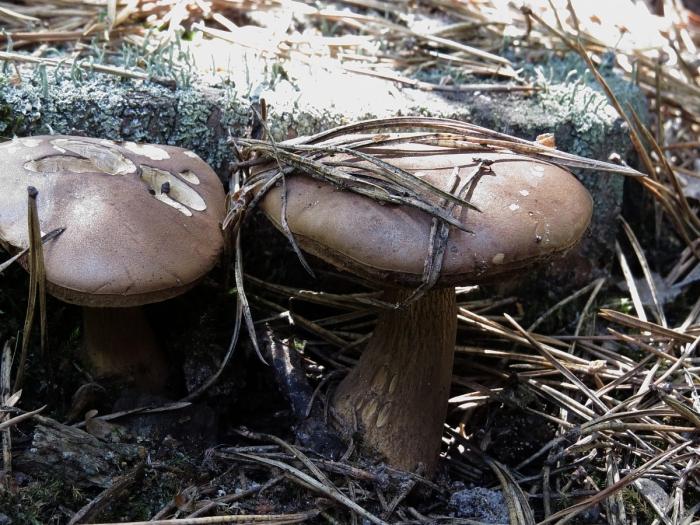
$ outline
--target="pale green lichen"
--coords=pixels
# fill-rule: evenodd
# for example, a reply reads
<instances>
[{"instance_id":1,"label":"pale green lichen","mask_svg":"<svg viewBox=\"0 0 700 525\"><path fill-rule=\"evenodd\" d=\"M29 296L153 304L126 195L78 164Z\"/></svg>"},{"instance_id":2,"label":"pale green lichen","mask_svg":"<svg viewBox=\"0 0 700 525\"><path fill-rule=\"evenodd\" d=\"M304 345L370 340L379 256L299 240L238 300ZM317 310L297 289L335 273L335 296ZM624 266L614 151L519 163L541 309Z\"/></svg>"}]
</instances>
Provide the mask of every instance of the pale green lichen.
<instances>
[{"instance_id":1,"label":"pale green lichen","mask_svg":"<svg viewBox=\"0 0 700 525\"><path fill-rule=\"evenodd\" d=\"M543 90L532 96L486 92L443 95L412 90L399 90L391 82L339 72L313 70L299 66L257 68L258 77L247 76L241 93L229 75L213 85L198 83L173 88L153 82L136 81L69 68L42 70L23 68L20 83L0 82L0 131L4 136L52 133L88 135L113 139L172 144L192 149L217 169L223 169L232 158L228 137L242 136L247 132L252 101L264 96L270 109L268 124L276 140L313 133L332 126L362 119L398 115L431 115L460 119L530 139L543 132L555 132L559 149L604 160L613 152L626 156L630 149L624 126L578 58L574 57L532 67L526 71ZM643 107L641 94L635 87L616 76L607 68L604 72L623 102ZM589 186L610 185L614 191L605 193L620 206L622 179L597 178L587 182ZM174 74L169 60L155 71L161 75Z\"/></svg>"},{"instance_id":2,"label":"pale green lichen","mask_svg":"<svg viewBox=\"0 0 700 525\"><path fill-rule=\"evenodd\" d=\"M246 107L245 103L237 103L229 98L230 92L213 92L212 96L193 88L180 88L174 89L151 82L131 81L100 74L93 74L77 80L60 71L49 73L48 88L30 78L15 86L0 85L0 131L4 136L55 133L95 136L117 140L127 140L178 145L194 150L213 165L220 166L229 155L226 133L216 131L216 127L228 126L235 135L243 130L247 117L244 113L229 110L223 123L217 120L225 109Z\"/></svg>"},{"instance_id":3,"label":"pale green lichen","mask_svg":"<svg viewBox=\"0 0 700 525\"><path fill-rule=\"evenodd\" d=\"M624 157L629 152L631 144L627 139L627 126L610 103L602 88L596 81L584 62L578 56L570 55L563 59L554 59L545 64L533 68L535 84L543 89L537 97L545 111L558 120L571 124L569 151L580 155L604 158L615 151ZM622 105L631 104L642 117L647 117L643 96L638 88L614 73L607 60L600 71Z\"/></svg>"}]
</instances>

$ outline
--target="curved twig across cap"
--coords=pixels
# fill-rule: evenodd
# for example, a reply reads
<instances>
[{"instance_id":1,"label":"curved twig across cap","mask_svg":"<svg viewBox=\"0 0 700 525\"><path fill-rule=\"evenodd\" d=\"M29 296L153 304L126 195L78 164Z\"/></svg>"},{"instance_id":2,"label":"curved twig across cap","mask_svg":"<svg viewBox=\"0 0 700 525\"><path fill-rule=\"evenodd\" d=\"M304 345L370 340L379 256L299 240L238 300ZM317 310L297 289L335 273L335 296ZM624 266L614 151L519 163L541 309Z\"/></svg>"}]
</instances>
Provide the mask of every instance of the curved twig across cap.
<instances>
[{"instance_id":1,"label":"curved twig across cap","mask_svg":"<svg viewBox=\"0 0 700 525\"><path fill-rule=\"evenodd\" d=\"M516 271L564 252L576 244L588 226L592 211L592 200L583 186L565 170L544 161L510 153L471 152L463 153L440 147L409 143L393 147L368 147L364 151L407 171L441 189L460 196L480 211L458 206L452 212L467 231L451 228L448 236L438 285L452 285L477 282ZM420 285L430 242L433 217L415 208L380 203L305 176L290 176L287 181L287 217L289 225L301 247L335 265L377 281L390 281L409 286ZM338 166L360 176L372 174L371 166L364 160L343 154L324 157L323 162ZM282 209L281 188L273 188L261 204L267 215L279 226Z\"/></svg>"},{"instance_id":2,"label":"curved twig across cap","mask_svg":"<svg viewBox=\"0 0 700 525\"><path fill-rule=\"evenodd\" d=\"M164 300L188 290L214 266L224 244L219 226L224 214L224 190L216 174L193 152L169 146L117 143L107 140L66 136L39 136L17 139L0 145L4 168L0 176L0 240L15 248L27 247L25 194L27 186L35 186L39 192L38 207L43 231L65 226L65 234L43 249L50 293L65 301L89 306L130 306Z\"/></svg>"}]
</instances>

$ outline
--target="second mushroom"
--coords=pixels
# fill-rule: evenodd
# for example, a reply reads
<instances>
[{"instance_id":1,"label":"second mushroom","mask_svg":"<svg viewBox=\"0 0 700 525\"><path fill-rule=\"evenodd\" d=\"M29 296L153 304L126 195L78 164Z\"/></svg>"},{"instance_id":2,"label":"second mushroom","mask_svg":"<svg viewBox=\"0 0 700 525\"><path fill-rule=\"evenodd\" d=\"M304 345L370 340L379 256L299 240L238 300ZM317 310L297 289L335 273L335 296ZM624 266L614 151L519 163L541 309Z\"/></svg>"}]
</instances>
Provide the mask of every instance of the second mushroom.
<instances>
[{"instance_id":1,"label":"second mushroom","mask_svg":"<svg viewBox=\"0 0 700 525\"><path fill-rule=\"evenodd\" d=\"M469 232L451 227L435 285L420 298L400 308L381 313L373 333L357 365L343 378L331 402L340 422L339 427L347 432L359 426L364 446L384 456L391 465L412 471L422 464L428 473L436 471L450 390L457 323L455 287L502 279L563 254L576 245L588 227L592 211L591 196L571 173L551 163L512 153L476 152L456 152L450 148L419 143L407 135L403 140L397 135L390 146L363 145L361 151L462 198L480 210L458 205L452 213ZM382 203L310 177L296 171L286 179L286 214L289 228L302 249L339 268L370 280L383 290L385 300L401 305L423 281L425 265L435 234L435 219L425 212L409 206ZM369 180L377 176L377 166L356 155L341 153L315 158ZM282 230L282 185L272 188L261 201L262 209L275 226ZM277 173L277 163L258 168L255 177ZM352 144L353 136L335 140Z\"/></svg>"},{"instance_id":2,"label":"second mushroom","mask_svg":"<svg viewBox=\"0 0 700 525\"><path fill-rule=\"evenodd\" d=\"M118 378L122 381L133 381L144 390L161 391L167 380L167 359L159 349L141 306L175 297L193 287L216 264L224 244L220 226L223 217L225 198L222 184L212 169L193 152L177 147L58 135L18 138L0 145L4 171L0 175L0 243L12 252L28 246L26 193L28 185L38 189L38 212L42 229L48 231L63 226L64 233L44 248L48 292L63 301L84 306L84 342L83 357L95 378Z\"/></svg>"}]
</instances>

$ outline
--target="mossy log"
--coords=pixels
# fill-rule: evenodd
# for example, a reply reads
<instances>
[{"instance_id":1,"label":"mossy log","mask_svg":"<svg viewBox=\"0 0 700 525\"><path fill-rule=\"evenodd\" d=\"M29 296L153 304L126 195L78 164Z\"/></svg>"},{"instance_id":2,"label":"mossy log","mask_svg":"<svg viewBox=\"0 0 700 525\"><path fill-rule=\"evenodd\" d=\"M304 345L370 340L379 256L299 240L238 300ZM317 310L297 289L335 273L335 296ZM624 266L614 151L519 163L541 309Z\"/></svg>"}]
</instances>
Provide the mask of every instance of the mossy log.
<instances>
[{"instance_id":1,"label":"mossy log","mask_svg":"<svg viewBox=\"0 0 700 525\"><path fill-rule=\"evenodd\" d=\"M96 487L106 488L110 486L114 478L120 475L144 455L142 447L128 444L106 442L76 427L64 425L52 419L35 415L36 426L33 431L31 445L14 457L13 464L15 469L40 479L56 479L69 486L80 488Z\"/></svg>"}]
</instances>

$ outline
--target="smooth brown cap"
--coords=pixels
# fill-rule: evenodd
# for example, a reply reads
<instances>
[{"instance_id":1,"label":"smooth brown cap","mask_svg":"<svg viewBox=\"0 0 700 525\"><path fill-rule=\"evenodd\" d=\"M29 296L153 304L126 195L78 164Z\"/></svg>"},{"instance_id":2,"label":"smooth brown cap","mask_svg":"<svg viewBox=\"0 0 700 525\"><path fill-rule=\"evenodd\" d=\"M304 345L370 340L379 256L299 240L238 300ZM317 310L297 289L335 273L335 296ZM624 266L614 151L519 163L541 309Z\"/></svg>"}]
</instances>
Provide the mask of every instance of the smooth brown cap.
<instances>
[{"instance_id":1,"label":"smooth brown cap","mask_svg":"<svg viewBox=\"0 0 700 525\"><path fill-rule=\"evenodd\" d=\"M563 253L575 245L585 232L592 214L592 200L587 191L571 173L552 164L520 155L495 153L455 153L439 148L417 144L400 144L401 153L387 153L388 146L380 150L379 157L430 182L443 190L447 190L454 168L458 167L459 187L466 187L463 197L482 211L458 207L454 214L472 234L451 227L439 282L443 286L476 283L515 272ZM377 281L388 281L408 286L420 285L425 260L428 254L432 216L409 206L384 204L300 174L287 177L287 219L300 247L338 267ZM262 209L279 229L281 212L281 187L272 188L262 202ZM478 158L493 162L489 169L478 170ZM332 160L338 162L349 160L347 155L335 155ZM355 160L359 172L367 162Z\"/></svg>"},{"instance_id":2,"label":"smooth brown cap","mask_svg":"<svg viewBox=\"0 0 700 525\"><path fill-rule=\"evenodd\" d=\"M16 139L0 144L2 167L0 174L0 240L9 248L19 249L28 246L27 219L27 186L34 186L38 191L37 205L42 234L63 226L65 230L59 237L44 244L44 254L49 292L67 302L91 306L132 306L165 300L189 289L215 265L223 246L220 224L225 212L225 197L222 184L212 169L194 153L177 147L115 142L99 139L65 136L37 136Z\"/></svg>"}]
</instances>

